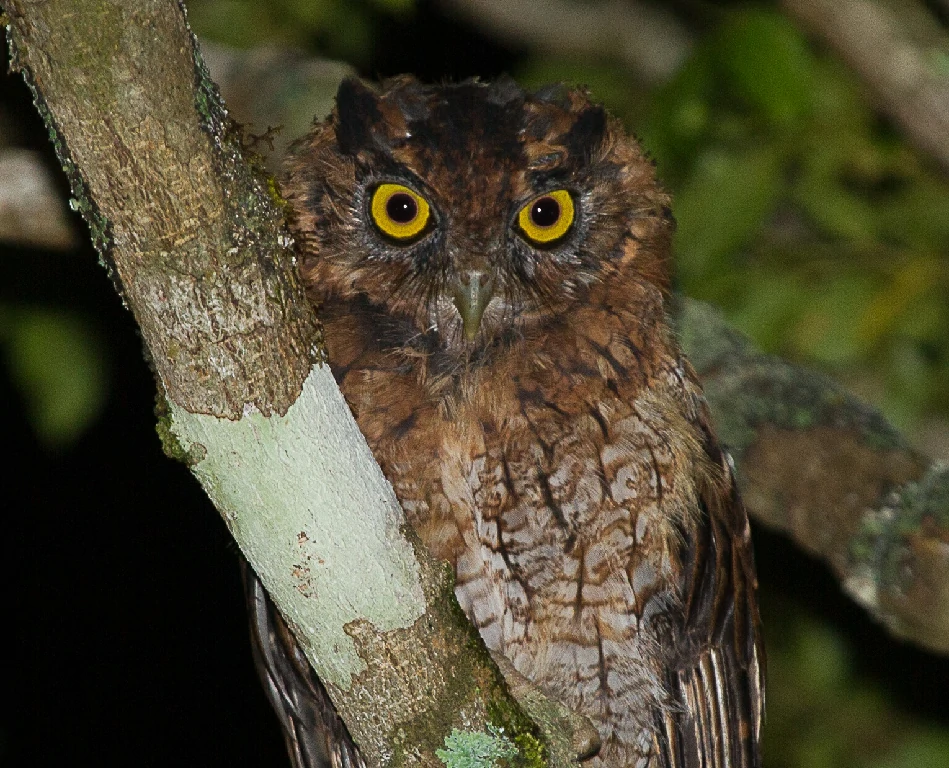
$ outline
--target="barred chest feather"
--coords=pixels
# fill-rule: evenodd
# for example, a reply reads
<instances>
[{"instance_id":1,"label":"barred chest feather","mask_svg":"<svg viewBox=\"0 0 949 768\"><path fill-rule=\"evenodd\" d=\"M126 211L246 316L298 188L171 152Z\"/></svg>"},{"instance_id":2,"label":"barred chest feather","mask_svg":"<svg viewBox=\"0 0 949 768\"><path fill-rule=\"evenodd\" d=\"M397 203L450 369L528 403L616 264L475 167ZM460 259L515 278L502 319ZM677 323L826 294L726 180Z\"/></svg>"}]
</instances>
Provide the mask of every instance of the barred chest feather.
<instances>
[{"instance_id":1,"label":"barred chest feather","mask_svg":"<svg viewBox=\"0 0 949 768\"><path fill-rule=\"evenodd\" d=\"M601 733L602 745L598 761L611 766L646 766L653 752L654 712L670 706L662 672L670 665L682 612L682 532L699 518L696 477L710 474L695 425L701 398L682 361L670 357L650 372L650 383L627 401L621 388L633 387L628 375L619 386L611 374L573 383L556 367L539 366L535 375L492 376L491 387L474 384L463 401L413 412L410 427L390 417L388 429L373 429L378 397L413 385L393 372L351 372L341 383L359 381L358 393L375 392L373 408L354 391L352 400L360 424L415 529L434 554L455 566L457 598L489 647L508 656L517 670L569 707L588 716Z\"/></svg>"}]
</instances>

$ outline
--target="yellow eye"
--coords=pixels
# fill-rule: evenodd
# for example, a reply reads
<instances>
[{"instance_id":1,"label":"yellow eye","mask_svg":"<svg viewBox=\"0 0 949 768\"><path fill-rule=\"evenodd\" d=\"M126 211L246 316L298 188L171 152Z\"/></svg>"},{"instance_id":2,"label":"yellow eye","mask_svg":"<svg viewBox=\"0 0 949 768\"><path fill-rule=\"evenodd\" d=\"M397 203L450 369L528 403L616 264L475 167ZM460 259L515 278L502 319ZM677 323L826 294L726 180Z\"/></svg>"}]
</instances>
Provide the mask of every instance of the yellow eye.
<instances>
[{"instance_id":1,"label":"yellow eye","mask_svg":"<svg viewBox=\"0 0 949 768\"><path fill-rule=\"evenodd\" d=\"M424 232L430 219L430 207L425 199L403 184L385 183L378 186L372 194L370 210L373 221L380 231L387 236L400 241L409 241Z\"/></svg>"},{"instance_id":2,"label":"yellow eye","mask_svg":"<svg viewBox=\"0 0 949 768\"><path fill-rule=\"evenodd\" d=\"M522 232L530 241L540 245L552 243L565 235L573 223L575 216L575 209L571 195L567 190L561 189L539 196L522 208L518 216L518 224Z\"/></svg>"}]
</instances>

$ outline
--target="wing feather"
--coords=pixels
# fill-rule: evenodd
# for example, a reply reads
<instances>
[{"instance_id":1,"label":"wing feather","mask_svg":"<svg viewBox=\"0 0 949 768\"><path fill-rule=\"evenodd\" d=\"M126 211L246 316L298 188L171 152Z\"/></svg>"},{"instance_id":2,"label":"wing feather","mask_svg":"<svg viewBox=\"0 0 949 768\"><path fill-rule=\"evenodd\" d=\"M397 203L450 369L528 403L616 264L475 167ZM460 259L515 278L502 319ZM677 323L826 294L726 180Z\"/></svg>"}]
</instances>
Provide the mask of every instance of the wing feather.
<instances>
[{"instance_id":1,"label":"wing feather","mask_svg":"<svg viewBox=\"0 0 949 768\"><path fill-rule=\"evenodd\" d=\"M266 693L280 721L292 765L296 768L367 768L345 725L339 717L324 687L312 669L254 571L242 557L242 571L250 623L250 632L255 663Z\"/></svg>"},{"instance_id":2,"label":"wing feather","mask_svg":"<svg viewBox=\"0 0 949 768\"><path fill-rule=\"evenodd\" d=\"M659 747L663 768L760 768L759 736L764 704L763 692L764 658L756 596L757 587L747 514L736 491L731 464L705 427L707 457L721 467L724 482L709 483L699 490L705 522L685 536L686 583L684 593L684 619L678 638L677 652L668 681L674 703L657 730L668 743Z\"/></svg>"}]
</instances>

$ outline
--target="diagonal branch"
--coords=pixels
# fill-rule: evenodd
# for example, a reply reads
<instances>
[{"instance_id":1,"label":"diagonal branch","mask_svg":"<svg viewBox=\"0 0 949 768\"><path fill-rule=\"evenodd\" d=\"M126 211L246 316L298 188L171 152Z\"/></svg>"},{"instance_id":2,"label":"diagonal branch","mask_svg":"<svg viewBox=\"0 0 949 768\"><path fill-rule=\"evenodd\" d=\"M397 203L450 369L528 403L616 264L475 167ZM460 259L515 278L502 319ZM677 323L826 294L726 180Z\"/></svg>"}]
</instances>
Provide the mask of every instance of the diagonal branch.
<instances>
[{"instance_id":1,"label":"diagonal branch","mask_svg":"<svg viewBox=\"0 0 949 768\"><path fill-rule=\"evenodd\" d=\"M453 729L504 728L510 740L539 759L545 745L550 765L567 765L573 760L567 731L544 732L518 708L476 633L455 603L450 576L415 543L392 491L375 463L328 370L320 362L320 328L299 284L281 213L252 168L242 159L241 140L206 72L180 5L172 0L4 0L14 68L23 72L102 257L139 325L157 378L165 412L160 425L167 449L188 464L218 508L235 539L287 621L369 764L442 765L435 753Z\"/></svg>"}]
</instances>

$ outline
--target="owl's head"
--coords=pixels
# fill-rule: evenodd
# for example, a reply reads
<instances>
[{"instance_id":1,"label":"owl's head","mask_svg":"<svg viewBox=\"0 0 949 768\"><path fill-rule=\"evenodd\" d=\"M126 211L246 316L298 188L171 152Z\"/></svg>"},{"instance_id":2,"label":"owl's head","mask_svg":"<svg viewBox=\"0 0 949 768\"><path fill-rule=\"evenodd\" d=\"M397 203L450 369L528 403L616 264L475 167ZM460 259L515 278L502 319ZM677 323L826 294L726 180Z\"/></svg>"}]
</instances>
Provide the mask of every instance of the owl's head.
<instances>
[{"instance_id":1,"label":"owl's head","mask_svg":"<svg viewBox=\"0 0 949 768\"><path fill-rule=\"evenodd\" d=\"M379 92L353 78L342 82L333 116L293 147L284 184L294 212L294 230L305 251L303 274L312 295L324 303L349 302L378 318L379 334L402 346L423 339L428 346L464 357L570 320L573 308L604 292L614 293L631 281L638 289L665 294L668 286L667 261L672 223L667 199L638 143L584 93L558 86L527 94L509 79L490 84L471 81L449 85L426 85L406 76L387 83Z\"/></svg>"}]
</instances>

